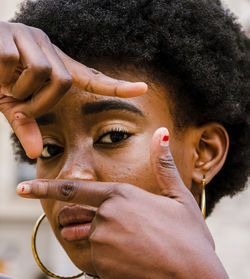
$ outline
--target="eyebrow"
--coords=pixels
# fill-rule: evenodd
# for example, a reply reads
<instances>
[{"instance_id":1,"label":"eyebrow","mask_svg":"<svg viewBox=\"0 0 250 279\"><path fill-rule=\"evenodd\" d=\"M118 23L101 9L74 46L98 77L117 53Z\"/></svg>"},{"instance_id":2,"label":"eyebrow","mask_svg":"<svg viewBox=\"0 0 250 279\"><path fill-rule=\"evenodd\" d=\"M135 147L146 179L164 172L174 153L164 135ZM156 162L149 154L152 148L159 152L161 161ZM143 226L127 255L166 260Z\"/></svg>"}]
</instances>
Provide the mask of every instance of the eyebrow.
<instances>
[{"instance_id":1,"label":"eyebrow","mask_svg":"<svg viewBox=\"0 0 250 279\"><path fill-rule=\"evenodd\" d=\"M92 114L100 113L105 111L116 110L122 110L131 112L137 114L141 116L144 116L141 110L140 111L137 107L130 103L122 101L123 100L103 100L105 101L93 102L89 102L85 104L82 106L82 110L83 114L87 115Z\"/></svg>"},{"instance_id":2,"label":"eyebrow","mask_svg":"<svg viewBox=\"0 0 250 279\"><path fill-rule=\"evenodd\" d=\"M37 118L36 117L36 121L39 126L43 126L52 124L56 122L56 115L53 113L48 113L46 114L45 114Z\"/></svg>"},{"instance_id":3,"label":"eyebrow","mask_svg":"<svg viewBox=\"0 0 250 279\"><path fill-rule=\"evenodd\" d=\"M82 111L84 115L94 114L99 113L106 111L113 110L123 110L131 112L137 114L141 116L144 116L141 110L140 110L135 106L129 103L119 100L104 100L106 101L93 102L89 102L83 105L82 107ZM48 113L36 118L36 123L40 126L44 126L52 124L56 122L56 115L53 113Z\"/></svg>"}]
</instances>

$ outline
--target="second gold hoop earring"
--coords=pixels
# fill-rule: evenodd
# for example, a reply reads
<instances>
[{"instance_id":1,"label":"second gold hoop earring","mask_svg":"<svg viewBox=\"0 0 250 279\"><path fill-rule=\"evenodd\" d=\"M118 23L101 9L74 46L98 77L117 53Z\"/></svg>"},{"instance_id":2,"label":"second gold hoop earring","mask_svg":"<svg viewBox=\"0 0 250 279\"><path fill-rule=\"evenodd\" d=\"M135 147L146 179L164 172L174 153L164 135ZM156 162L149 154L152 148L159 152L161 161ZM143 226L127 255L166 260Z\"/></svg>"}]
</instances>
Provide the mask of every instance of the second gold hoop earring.
<instances>
[{"instance_id":1,"label":"second gold hoop earring","mask_svg":"<svg viewBox=\"0 0 250 279\"><path fill-rule=\"evenodd\" d=\"M36 238L39 227L41 223L44 219L47 216L44 214L42 214L37 221L33 229L32 236L32 249L33 255L38 265L44 273L48 275L53 278L60 279L76 279L86 274L83 272L77 275L69 277L63 277L55 274L48 270L41 261L38 255L36 245Z\"/></svg>"},{"instance_id":2,"label":"second gold hoop earring","mask_svg":"<svg viewBox=\"0 0 250 279\"><path fill-rule=\"evenodd\" d=\"M201 191L200 206L201 211L204 219L206 218L206 198L205 189L206 181L205 176L204 176L201 182Z\"/></svg>"}]
</instances>

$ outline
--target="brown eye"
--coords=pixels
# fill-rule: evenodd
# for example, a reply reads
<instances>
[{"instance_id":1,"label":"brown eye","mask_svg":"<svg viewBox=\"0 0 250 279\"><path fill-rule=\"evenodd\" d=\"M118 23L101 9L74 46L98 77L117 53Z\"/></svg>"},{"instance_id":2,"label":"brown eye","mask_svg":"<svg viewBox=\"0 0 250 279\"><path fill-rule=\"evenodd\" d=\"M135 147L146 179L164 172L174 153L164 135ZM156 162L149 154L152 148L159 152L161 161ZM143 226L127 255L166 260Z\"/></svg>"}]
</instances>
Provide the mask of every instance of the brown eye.
<instances>
[{"instance_id":1,"label":"brown eye","mask_svg":"<svg viewBox=\"0 0 250 279\"><path fill-rule=\"evenodd\" d=\"M131 136L131 134L127 132L119 131L113 131L109 132L100 137L96 143L99 144L113 144L121 142L125 140Z\"/></svg>"},{"instance_id":2,"label":"brown eye","mask_svg":"<svg viewBox=\"0 0 250 279\"><path fill-rule=\"evenodd\" d=\"M41 155L40 158L46 160L44 159L49 159L63 152L63 148L57 145L47 144L43 146L43 150Z\"/></svg>"}]
</instances>

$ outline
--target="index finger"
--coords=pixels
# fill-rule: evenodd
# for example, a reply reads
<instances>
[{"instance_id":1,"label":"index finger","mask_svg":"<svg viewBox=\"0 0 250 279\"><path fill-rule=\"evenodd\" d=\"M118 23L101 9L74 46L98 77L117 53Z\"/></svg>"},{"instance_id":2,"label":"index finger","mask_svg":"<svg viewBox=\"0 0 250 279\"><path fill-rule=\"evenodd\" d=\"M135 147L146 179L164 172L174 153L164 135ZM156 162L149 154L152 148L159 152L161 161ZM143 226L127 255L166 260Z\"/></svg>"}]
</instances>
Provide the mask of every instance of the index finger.
<instances>
[{"instance_id":1,"label":"index finger","mask_svg":"<svg viewBox=\"0 0 250 279\"><path fill-rule=\"evenodd\" d=\"M98 207L106 200L110 198L111 196L115 196L118 191L116 191L122 183L110 182L97 182L93 181L73 180L62 180L60 179L56 180L38 179L20 183L17 187L16 192L21 196L26 198L45 199L52 199L81 204Z\"/></svg>"},{"instance_id":2,"label":"index finger","mask_svg":"<svg viewBox=\"0 0 250 279\"><path fill-rule=\"evenodd\" d=\"M55 50L64 63L67 69L71 75L73 80L73 84L77 87L92 93L108 96L115 96L124 98L128 98L138 96L143 94L147 91L148 87L146 83L142 82L131 82L120 80L115 79L107 76L100 72L94 69L89 68L82 64L74 60L68 56L57 47L54 45Z\"/></svg>"}]
</instances>

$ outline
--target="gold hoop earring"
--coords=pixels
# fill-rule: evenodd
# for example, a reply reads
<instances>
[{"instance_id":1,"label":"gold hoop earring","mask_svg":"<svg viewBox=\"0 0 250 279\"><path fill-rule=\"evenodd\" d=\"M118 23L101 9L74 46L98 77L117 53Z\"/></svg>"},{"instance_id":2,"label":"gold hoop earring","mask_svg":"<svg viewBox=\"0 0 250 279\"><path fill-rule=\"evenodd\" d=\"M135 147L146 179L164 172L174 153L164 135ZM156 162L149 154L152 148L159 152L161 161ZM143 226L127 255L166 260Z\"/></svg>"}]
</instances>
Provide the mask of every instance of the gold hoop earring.
<instances>
[{"instance_id":1,"label":"gold hoop earring","mask_svg":"<svg viewBox=\"0 0 250 279\"><path fill-rule=\"evenodd\" d=\"M205 189L206 181L205 176L204 176L201 182L201 194L200 207L204 220L206 217L206 198Z\"/></svg>"},{"instance_id":2,"label":"gold hoop earring","mask_svg":"<svg viewBox=\"0 0 250 279\"><path fill-rule=\"evenodd\" d=\"M73 279L78 278L81 276L85 275L87 274L83 272L77 275L70 277L63 277L55 274L48 270L41 261L38 255L36 247L36 238L39 227L41 223L44 219L47 216L43 213L39 218L36 223L33 229L32 234L32 250L35 260L42 271L48 275L53 278L62 279Z\"/></svg>"}]
</instances>

